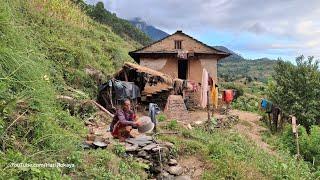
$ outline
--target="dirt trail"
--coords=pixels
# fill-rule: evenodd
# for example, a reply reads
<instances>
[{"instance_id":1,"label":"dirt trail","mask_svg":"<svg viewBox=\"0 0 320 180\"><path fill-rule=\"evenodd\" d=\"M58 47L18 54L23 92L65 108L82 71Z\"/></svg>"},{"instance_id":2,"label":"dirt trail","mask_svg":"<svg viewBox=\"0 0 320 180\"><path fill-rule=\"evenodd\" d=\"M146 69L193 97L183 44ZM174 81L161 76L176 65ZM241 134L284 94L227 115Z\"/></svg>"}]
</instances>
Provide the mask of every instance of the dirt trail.
<instances>
[{"instance_id":1,"label":"dirt trail","mask_svg":"<svg viewBox=\"0 0 320 180\"><path fill-rule=\"evenodd\" d=\"M237 110L231 110L230 114L237 115L238 115L240 120L238 124L234 126L234 130L235 128L239 133L244 135L248 137L252 140L260 147L270 154L275 155L277 155L275 151L271 149L271 148L268 144L263 141L261 135L261 131L266 131L267 129L259 125L259 120L261 117L260 115L250 112L241 111Z\"/></svg>"}]
</instances>

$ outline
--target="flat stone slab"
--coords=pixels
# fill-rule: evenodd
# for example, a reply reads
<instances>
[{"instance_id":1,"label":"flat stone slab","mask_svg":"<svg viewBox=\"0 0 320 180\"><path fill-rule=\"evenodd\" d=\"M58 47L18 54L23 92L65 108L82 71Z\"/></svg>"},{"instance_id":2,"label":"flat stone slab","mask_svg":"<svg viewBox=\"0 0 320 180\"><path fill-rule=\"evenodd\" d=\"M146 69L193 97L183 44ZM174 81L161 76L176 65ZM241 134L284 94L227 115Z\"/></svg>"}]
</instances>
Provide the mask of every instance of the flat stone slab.
<instances>
[{"instance_id":1,"label":"flat stone slab","mask_svg":"<svg viewBox=\"0 0 320 180\"><path fill-rule=\"evenodd\" d=\"M177 160L174 159L170 159L168 163L170 166L174 166L178 164Z\"/></svg>"},{"instance_id":2,"label":"flat stone slab","mask_svg":"<svg viewBox=\"0 0 320 180\"><path fill-rule=\"evenodd\" d=\"M161 172L163 173L158 174L157 179L158 179L161 180L159 179L164 180L174 180L175 179L174 176L165 171Z\"/></svg>"},{"instance_id":3,"label":"flat stone slab","mask_svg":"<svg viewBox=\"0 0 320 180\"><path fill-rule=\"evenodd\" d=\"M148 145L147 145L142 148L144 150L150 151L152 149L157 147L159 145L154 143L153 143Z\"/></svg>"},{"instance_id":4,"label":"flat stone slab","mask_svg":"<svg viewBox=\"0 0 320 180\"><path fill-rule=\"evenodd\" d=\"M126 152L130 152L137 151L139 147L137 144L132 144L134 145L127 143L126 142L125 147Z\"/></svg>"},{"instance_id":5,"label":"flat stone slab","mask_svg":"<svg viewBox=\"0 0 320 180\"><path fill-rule=\"evenodd\" d=\"M177 176L181 175L183 172L183 168L180 166L171 166L167 168L167 171L171 174Z\"/></svg>"},{"instance_id":6,"label":"flat stone slab","mask_svg":"<svg viewBox=\"0 0 320 180\"><path fill-rule=\"evenodd\" d=\"M139 156L137 157L141 157L144 158L148 156L148 153L147 152L143 150L144 151L139 151L137 155Z\"/></svg>"},{"instance_id":7,"label":"flat stone slab","mask_svg":"<svg viewBox=\"0 0 320 180\"><path fill-rule=\"evenodd\" d=\"M191 178L190 177L185 175L183 175L175 177L175 180L191 180Z\"/></svg>"},{"instance_id":8,"label":"flat stone slab","mask_svg":"<svg viewBox=\"0 0 320 180\"><path fill-rule=\"evenodd\" d=\"M139 136L135 138L130 138L126 139L126 142L133 144L137 144L138 146L143 147L147 145L152 143L152 139L153 140L151 136L147 136L143 135L144 136Z\"/></svg>"},{"instance_id":9,"label":"flat stone slab","mask_svg":"<svg viewBox=\"0 0 320 180\"><path fill-rule=\"evenodd\" d=\"M103 148L107 147L108 143L107 145L105 142L98 141L94 141L93 144L94 145L98 147Z\"/></svg>"}]
</instances>

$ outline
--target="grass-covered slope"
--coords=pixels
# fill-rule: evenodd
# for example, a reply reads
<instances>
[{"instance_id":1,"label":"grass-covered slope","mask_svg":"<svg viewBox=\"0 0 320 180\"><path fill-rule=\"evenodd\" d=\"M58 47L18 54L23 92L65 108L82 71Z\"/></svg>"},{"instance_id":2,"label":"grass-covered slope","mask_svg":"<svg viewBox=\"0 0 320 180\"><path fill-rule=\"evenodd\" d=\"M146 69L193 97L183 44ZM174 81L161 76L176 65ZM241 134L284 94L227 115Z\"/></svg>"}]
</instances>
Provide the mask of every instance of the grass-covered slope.
<instances>
[{"instance_id":1,"label":"grass-covered slope","mask_svg":"<svg viewBox=\"0 0 320 180\"><path fill-rule=\"evenodd\" d=\"M80 5L80 7L86 11L88 15L97 21L103 24L105 24L112 28L113 31L124 39L126 40L139 42L141 44L146 45L151 43L152 41L150 37L139 29L137 28L133 25L127 20L120 18L114 13L109 12L104 6L103 2L101 1L94 5L90 5L86 4L83 0L73 0L71 1L75 2Z\"/></svg>"},{"instance_id":2,"label":"grass-covered slope","mask_svg":"<svg viewBox=\"0 0 320 180\"><path fill-rule=\"evenodd\" d=\"M97 78L86 73L86 67L107 75L113 73L117 67L121 66L122 62L129 59L127 52L136 48L139 43L125 41L111 31L109 27L98 24L85 15L80 9L69 1L61 0L34 0L30 1L12 0L0 0L0 132L0 179L6 179L10 177L30 179L38 177L52 179L60 179L67 176L92 178L99 177L137 178L141 169L138 165L131 164L130 160L125 161L118 158L110 151L83 151L80 145L83 140L87 130L83 127L83 120L78 116L71 116L69 112L64 110L56 99L57 95L66 94L76 98L89 99L95 97L97 85ZM76 168L9 167L10 163L58 163L74 163Z\"/></svg>"},{"instance_id":3,"label":"grass-covered slope","mask_svg":"<svg viewBox=\"0 0 320 180\"><path fill-rule=\"evenodd\" d=\"M318 175L312 173L306 162L302 161L297 161L287 152L278 151L276 155L269 154L264 150L259 147L246 136L240 134L232 129L215 129L215 132L209 133L200 128L195 128L192 130L187 130L176 125L175 126L172 120L167 127L170 127L170 130L175 130L181 133L180 134L167 136L161 134L160 139L174 143L176 146L176 153L182 158L186 158L193 156L200 160L204 163L205 170L200 178L207 180L216 179L317 179Z\"/></svg>"}]
</instances>

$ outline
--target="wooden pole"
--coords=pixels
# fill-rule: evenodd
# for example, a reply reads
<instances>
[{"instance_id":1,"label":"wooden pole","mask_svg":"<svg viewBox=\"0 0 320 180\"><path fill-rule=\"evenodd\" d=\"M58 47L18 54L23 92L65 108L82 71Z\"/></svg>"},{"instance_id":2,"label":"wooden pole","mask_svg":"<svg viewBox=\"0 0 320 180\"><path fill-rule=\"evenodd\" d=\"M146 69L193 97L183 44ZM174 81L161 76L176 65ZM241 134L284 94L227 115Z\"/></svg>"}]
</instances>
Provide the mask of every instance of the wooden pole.
<instances>
[{"instance_id":1,"label":"wooden pole","mask_svg":"<svg viewBox=\"0 0 320 180\"><path fill-rule=\"evenodd\" d=\"M96 105L99 109L106 113L111 117L113 118L114 116L112 113L107 110L102 106L93 100L91 100L92 103Z\"/></svg>"},{"instance_id":2,"label":"wooden pole","mask_svg":"<svg viewBox=\"0 0 320 180\"><path fill-rule=\"evenodd\" d=\"M296 146L297 156L298 161L300 157L299 141L299 138L298 131L295 133L296 141ZM299 125L298 126L299 128Z\"/></svg>"},{"instance_id":3,"label":"wooden pole","mask_svg":"<svg viewBox=\"0 0 320 180\"><path fill-rule=\"evenodd\" d=\"M207 109L208 117L208 121L210 121L210 104L209 101L210 103L209 98L210 100L209 95L209 91L207 91Z\"/></svg>"},{"instance_id":4,"label":"wooden pole","mask_svg":"<svg viewBox=\"0 0 320 180\"><path fill-rule=\"evenodd\" d=\"M269 112L268 114L268 122L270 130L272 131L271 117Z\"/></svg>"},{"instance_id":5,"label":"wooden pole","mask_svg":"<svg viewBox=\"0 0 320 180\"><path fill-rule=\"evenodd\" d=\"M301 159L300 158L300 154L299 141L298 129L300 125L297 126L296 124L296 120L297 121L295 116L290 116L291 118L292 128L292 132L293 132L295 136L296 146L296 153L297 151L296 157L297 155L297 160Z\"/></svg>"}]
</instances>

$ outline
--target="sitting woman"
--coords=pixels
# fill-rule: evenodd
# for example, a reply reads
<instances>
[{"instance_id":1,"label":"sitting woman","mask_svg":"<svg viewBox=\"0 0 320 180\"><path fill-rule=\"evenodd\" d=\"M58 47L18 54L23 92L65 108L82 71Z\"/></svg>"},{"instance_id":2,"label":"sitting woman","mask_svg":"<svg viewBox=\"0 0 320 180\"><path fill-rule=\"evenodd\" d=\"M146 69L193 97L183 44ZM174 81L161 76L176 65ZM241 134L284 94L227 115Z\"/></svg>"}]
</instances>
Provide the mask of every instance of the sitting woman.
<instances>
[{"instance_id":1,"label":"sitting woman","mask_svg":"<svg viewBox=\"0 0 320 180\"><path fill-rule=\"evenodd\" d=\"M131 103L129 99L125 99L123 103L123 104L122 108L117 110L114 117L112 122L110 126L110 130L113 137L118 138L119 138L120 141L126 141L124 140L130 137L130 132L132 129L133 128L138 128L136 127L140 126L140 122L136 120L136 116L132 110L131 109Z\"/></svg>"}]
</instances>

